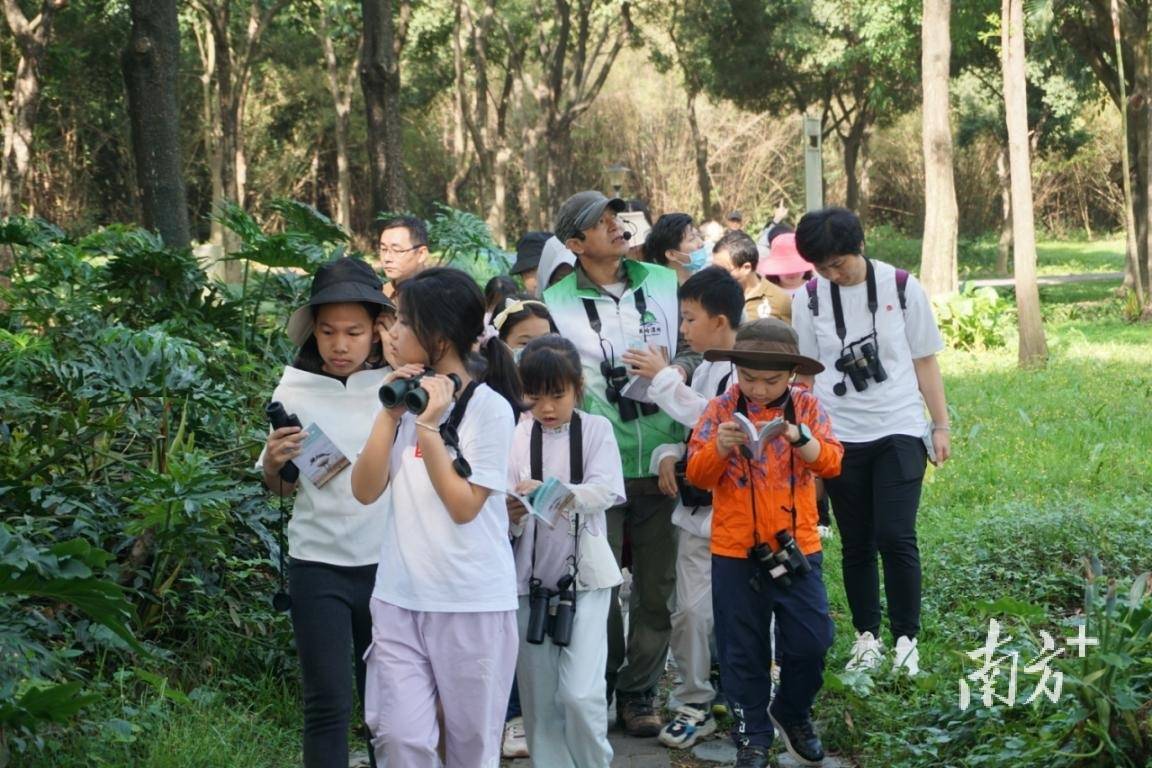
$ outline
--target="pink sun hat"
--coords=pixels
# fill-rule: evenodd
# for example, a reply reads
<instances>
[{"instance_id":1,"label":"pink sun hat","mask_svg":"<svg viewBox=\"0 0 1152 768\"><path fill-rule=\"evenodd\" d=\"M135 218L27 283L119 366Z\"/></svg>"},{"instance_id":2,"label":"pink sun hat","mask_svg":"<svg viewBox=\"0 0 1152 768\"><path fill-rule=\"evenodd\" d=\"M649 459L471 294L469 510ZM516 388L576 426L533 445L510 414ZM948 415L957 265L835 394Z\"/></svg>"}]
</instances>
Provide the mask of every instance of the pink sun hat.
<instances>
[{"instance_id":1,"label":"pink sun hat","mask_svg":"<svg viewBox=\"0 0 1152 768\"><path fill-rule=\"evenodd\" d=\"M796 247L795 233L785 233L773 238L768 257L760 261L758 272L766 276L774 276L803 273L813 270L813 265L801 256Z\"/></svg>"}]
</instances>

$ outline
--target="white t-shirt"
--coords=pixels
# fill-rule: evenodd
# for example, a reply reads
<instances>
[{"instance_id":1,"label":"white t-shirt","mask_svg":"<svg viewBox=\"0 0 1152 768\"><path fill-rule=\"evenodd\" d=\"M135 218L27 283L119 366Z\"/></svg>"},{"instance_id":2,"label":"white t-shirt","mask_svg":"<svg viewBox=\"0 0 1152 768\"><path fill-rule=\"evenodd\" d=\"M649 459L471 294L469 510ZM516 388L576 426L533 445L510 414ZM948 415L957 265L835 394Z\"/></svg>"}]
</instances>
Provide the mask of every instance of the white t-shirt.
<instances>
[{"instance_id":1,"label":"white t-shirt","mask_svg":"<svg viewBox=\"0 0 1152 768\"><path fill-rule=\"evenodd\" d=\"M843 442L866 442L897 434L921 437L928 425L912 360L939 353L944 347L928 299L916 278L910 275L905 289L906 311L901 311L893 266L873 259L878 305L875 320L880 360L888 378L880 383L869 377L865 391L856 391L851 381L835 368L835 361L840 358L842 346L836 333L829 281L817 276L818 317L812 318L806 289L797 290L793 297L793 326L798 334L801 354L815 358L825 365L825 370L816 376L814 393L831 417L834 435ZM868 309L866 282L839 288L846 329L845 343L850 343L873 332L872 316ZM842 396L834 394L833 386L843 379L848 391Z\"/></svg>"},{"instance_id":2,"label":"white t-shirt","mask_svg":"<svg viewBox=\"0 0 1152 768\"><path fill-rule=\"evenodd\" d=\"M584 590L618 586L622 578L606 536L605 509L624 502L625 493L621 461L612 425L605 417L580 412L583 461L583 482L574 488L580 525L580 551L577 586ZM569 572L569 559L574 553L574 517L560 520L551 528L529 514L521 522L515 547L518 594L529 594L529 578L534 575L547 588L554 589L559 579ZM553 477L566 483L570 481L570 424L542 431L542 479ZM509 487L531 478L530 444L534 420L530 418L519 423L514 433L509 468ZM532 563L533 546L535 550L535 568Z\"/></svg>"},{"instance_id":3,"label":"white t-shirt","mask_svg":"<svg viewBox=\"0 0 1152 768\"><path fill-rule=\"evenodd\" d=\"M319 489L301 474L287 531L289 553L296 559L342 566L373 565L379 556L383 530L382 501L363 506L351 493L351 467L347 467ZM296 414L304 428L315 422L352 463L367 440L380 405L378 391L389 369L359 371L349 376L345 384L329 376L311 373L290 366L285 369L271 399L281 402L289 414ZM263 468L263 451L257 461L257 468Z\"/></svg>"},{"instance_id":4,"label":"white t-shirt","mask_svg":"<svg viewBox=\"0 0 1152 768\"><path fill-rule=\"evenodd\" d=\"M461 452L473 470L468 482L491 491L476 518L465 524L455 523L434 489L418 447L414 415L403 415L390 461L390 481L382 497L384 508L383 540L373 597L408 610L435 612L482 612L516 610L518 605L512 554L508 541L508 520L505 496L508 460L514 423L512 410L506 399L482 383L475 390L458 429Z\"/></svg>"}]
</instances>

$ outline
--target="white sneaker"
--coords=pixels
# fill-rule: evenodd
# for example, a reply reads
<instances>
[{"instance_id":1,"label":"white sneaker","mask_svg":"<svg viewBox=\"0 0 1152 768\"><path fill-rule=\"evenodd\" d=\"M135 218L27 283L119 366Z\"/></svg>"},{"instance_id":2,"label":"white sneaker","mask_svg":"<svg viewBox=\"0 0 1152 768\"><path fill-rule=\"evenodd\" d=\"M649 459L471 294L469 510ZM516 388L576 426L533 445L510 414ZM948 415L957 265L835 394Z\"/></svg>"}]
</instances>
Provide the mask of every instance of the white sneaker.
<instances>
[{"instance_id":1,"label":"white sneaker","mask_svg":"<svg viewBox=\"0 0 1152 768\"><path fill-rule=\"evenodd\" d=\"M512 759L529 757L529 752L526 740L523 717L516 717L511 719L505 724L501 751L504 758Z\"/></svg>"},{"instance_id":2,"label":"white sneaker","mask_svg":"<svg viewBox=\"0 0 1152 768\"><path fill-rule=\"evenodd\" d=\"M835 534L833 528L829 526L819 525L817 527L819 536L821 540L829 540L833 538Z\"/></svg>"},{"instance_id":3,"label":"white sneaker","mask_svg":"<svg viewBox=\"0 0 1152 768\"><path fill-rule=\"evenodd\" d=\"M919 653L916 639L902 636L897 639L895 650L895 656L893 666L894 671L905 670L910 677L919 674Z\"/></svg>"},{"instance_id":4,"label":"white sneaker","mask_svg":"<svg viewBox=\"0 0 1152 768\"><path fill-rule=\"evenodd\" d=\"M883 650L883 643L867 631L859 634L853 646L850 659L844 668L849 671L869 671L877 667L882 660Z\"/></svg>"}]
</instances>

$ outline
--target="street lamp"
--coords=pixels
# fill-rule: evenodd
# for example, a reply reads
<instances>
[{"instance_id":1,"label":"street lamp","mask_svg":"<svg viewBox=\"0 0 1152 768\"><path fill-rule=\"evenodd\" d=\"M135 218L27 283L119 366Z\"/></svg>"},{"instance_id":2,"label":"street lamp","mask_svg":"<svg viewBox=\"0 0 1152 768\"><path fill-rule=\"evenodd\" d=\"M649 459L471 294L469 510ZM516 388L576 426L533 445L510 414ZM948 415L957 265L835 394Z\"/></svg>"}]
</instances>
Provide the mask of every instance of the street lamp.
<instances>
[{"instance_id":1,"label":"street lamp","mask_svg":"<svg viewBox=\"0 0 1152 768\"><path fill-rule=\"evenodd\" d=\"M623 187L627 176L631 171L631 169L619 163L615 163L605 168L605 173L610 185L613 189L615 197L619 197L621 188Z\"/></svg>"}]
</instances>

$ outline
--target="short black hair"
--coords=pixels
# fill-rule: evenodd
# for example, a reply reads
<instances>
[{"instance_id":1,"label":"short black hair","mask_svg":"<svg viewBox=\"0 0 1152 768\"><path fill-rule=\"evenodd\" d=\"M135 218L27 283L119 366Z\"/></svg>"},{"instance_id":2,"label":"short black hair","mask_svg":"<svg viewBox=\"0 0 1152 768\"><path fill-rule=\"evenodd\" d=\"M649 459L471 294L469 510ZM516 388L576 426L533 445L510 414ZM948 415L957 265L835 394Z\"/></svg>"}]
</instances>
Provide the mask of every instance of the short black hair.
<instances>
[{"instance_id":1,"label":"short black hair","mask_svg":"<svg viewBox=\"0 0 1152 768\"><path fill-rule=\"evenodd\" d=\"M767 235L767 243L769 247L773 244L772 243L778 236L789 233L794 233L794 229L786 223L781 222L772 226Z\"/></svg>"},{"instance_id":2,"label":"short black hair","mask_svg":"<svg viewBox=\"0 0 1152 768\"><path fill-rule=\"evenodd\" d=\"M738 282L722 267L712 265L692 275L678 288L678 300L692 300L698 302L710 316L725 315L731 328L735 329L739 327L744 313L745 299L743 291Z\"/></svg>"},{"instance_id":3,"label":"short black hair","mask_svg":"<svg viewBox=\"0 0 1152 768\"><path fill-rule=\"evenodd\" d=\"M747 233L741 230L728 230L715 244L713 252L722 251L728 253L732 266L738 268L750 263L754 271L758 267L759 252L755 242Z\"/></svg>"},{"instance_id":4,"label":"short black hair","mask_svg":"<svg viewBox=\"0 0 1152 768\"><path fill-rule=\"evenodd\" d=\"M378 219L376 230L376 240L378 241L381 234L390 229L405 227L409 232L411 243L415 247L428 245L428 232L426 223L420 218L409 215L400 215L398 216L388 216Z\"/></svg>"},{"instance_id":5,"label":"short black hair","mask_svg":"<svg viewBox=\"0 0 1152 768\"><path fill-rule=\"evenodd\" d=\"M495 312L497 307L503 304L506 298L517 293L519 288L514 279L507 275L496 275L485 284L484 292L486 305L488 312Z\"/></svg>"},{"instance_id":6,"label":"short black hair","mask_svg":"<svg viewBox=\"0 0 1152 768\"><path fill-rule=\"evenodd\" d=\"M838 207L829 207L820 210L807 213L799 220L795 233L797 250L803 258L816 266L820 266L829 259L844 255L861 255L864 242L864 235L861 223L856 214L844 208Z\"/></svg>"},{"instance_id":7,"label":"short black hair","mask_svg":"<svg viewBox=\"0 0 1152 768\"><path fill-rule=\"evenodd\" d=\"M643 247L643 252L645 261L667 266L668 260L665 254L667 250L678 250L681 242L684 238L684 230L693 224L693 220L691 216L685 213L669 213L661 216L656 222L648 234Z\"/></svg>"},{"instance_id":8,"label":"short black hair","mask_svg":"<svg viewBox=\"0 0 1152 768\"><path fill-rule=\"evenodd\" d=\"M557 334L549 334L530 341L522 350L519 367L523 390L526 395L548 395L565 391L570 386L574 387L578 403L583 398L583 370L579 352L570 340Z\"/></svg>"}]
</instances>

